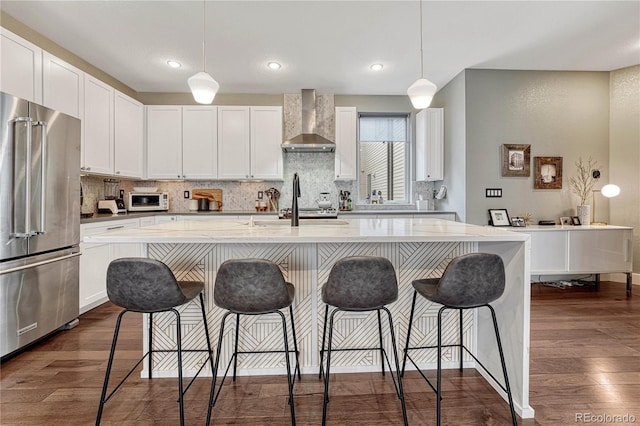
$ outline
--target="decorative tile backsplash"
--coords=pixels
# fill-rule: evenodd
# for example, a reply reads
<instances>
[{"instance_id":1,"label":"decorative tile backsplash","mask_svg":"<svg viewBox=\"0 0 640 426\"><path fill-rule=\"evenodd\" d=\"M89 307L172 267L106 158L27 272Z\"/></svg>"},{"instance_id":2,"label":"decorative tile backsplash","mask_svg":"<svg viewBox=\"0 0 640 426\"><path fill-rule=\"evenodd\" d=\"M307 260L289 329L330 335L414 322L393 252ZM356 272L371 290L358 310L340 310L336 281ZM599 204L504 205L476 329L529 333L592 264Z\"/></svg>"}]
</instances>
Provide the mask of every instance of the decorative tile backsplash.
<instances>
[{"instance_id":1,"label":"decorative tile backsplash","mask_svg":"<svg viewBox=\"0 0 640 426\"><path fill-rule=\"evenodd\" d=\"M339 194L341 190L349 191L352 195L355 210L382 209L414 209L415 205L402 206L387 204L373 206L357 205L356 183L347 181L334 181L334 173L335 153L284 153L284 181L220 181L216 180L206 181L135 181L121 178L119 188L129 193L134 187L157 187L160 192L169 192L170 212L181 213L188 212L188 200L183 197L184 192L200 188L220 188L223 192L223 211L254 211L258 192L273 188L280 191L280 208L291 207L291 201L293 174L297 172L300 178L301 197L299 199L299 207L307 208L317 207L316 201L321 192L329 192L334 207L338 206ZM97 201L104 197L103 177L93 176L81 176L84 195L82 213L97 212ZM421 194L425 200L432 198L434 186L432 182L413 182L414 200Z\"/></svg>"},{"instance_id":2,"label":"decorative tile backsplash","mask_svg":"<svg viewBox=\"0 0 640 426\"><path fill-rule=\"evenodd\" d=\"M299 200L299 207L317 207L316 201L320 192L329 192L335 207L337 207L340 190L346 190L353 193L355 186L352 182L334 182L334 175L335 153L284 153L284 181L220 181L216 180L206 181L137 181L121 179L119 188L127 192L132 191L134 186L157 187L160 192L169 192L169 199L170 211L180 213L188 211L188 200L183 198L184 191L189 191L199 188L220 188L223 192L223 210L232 211L254 211L258 191L264 191L272 187L280 191L280 207L291 207L291 200L293 173L298 172L300 178L301 196ZM97 200L104 198L103 177L91 176L82 176L81 181L83 185L84 197L82 212L97 212Z\"/></svg>"}]
</instances>

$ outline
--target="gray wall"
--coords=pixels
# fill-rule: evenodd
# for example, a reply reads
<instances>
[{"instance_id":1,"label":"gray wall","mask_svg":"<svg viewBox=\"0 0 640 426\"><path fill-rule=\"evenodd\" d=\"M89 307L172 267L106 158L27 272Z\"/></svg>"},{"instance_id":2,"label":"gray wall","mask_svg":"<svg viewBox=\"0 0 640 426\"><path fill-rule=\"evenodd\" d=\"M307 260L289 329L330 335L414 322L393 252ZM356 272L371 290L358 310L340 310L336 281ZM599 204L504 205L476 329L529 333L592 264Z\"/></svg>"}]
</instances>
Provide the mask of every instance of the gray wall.
<instances>
[{"instance_id":1,"label":"gray wall","mask_svg":"<svg viewBox=\"0 0 640 426\"><path fill-rule=\"evenodd\" d=\"M466 70L466 223L487 224L488 218L487 208L506 208L511 216L520 216L530 212L536 222L541 219L559 220L560 216L576 216L577 197L571 192L568 182L569 177L575 173L575 161L581 156L585 158L592 157L598 161L602 175L596 189L609 182L609 72L579 72ZM501 144L531 144L531 177L501 177ZM534 156L563 157L563 169L562 190L533 190ZM596 201L600 207L597 213L597 220L608 220L608 202L602 196ZM503 198L485 198L485 188L503 188Z\"/></svg>"},{"instance_id":2,"label":"gray wall","mask_svg":"<svg viewBox=\"0 0 640 426\"><path fill-rule=\"evenodd\" d=\"M611 114L610 121L610 142L609 149L611 169L610 174L610 182L618 185L621 189L621 195L610 200L610 222L614 224L630 226L634 228L634 259L633 268L634 272L640 272L640 127L640 65L611 72L610 82Z\"/></svg>"},{"instance_id":3,"label":"gray wall","mask_svg":"<svg viewBox=\"0 0 640 426\"><path fill-rule=\"evenodd\" d=\"M437 208L441 210L453 211L457 213L459 221L466 222L466 165L467 161L466 154L466 114L465 79L466 71L463 71L436 94L431 107L444 107L444 168L445 172L443 184L447 186L447 195L445 199L436 200Z\"/></svg>"}]
</instances>

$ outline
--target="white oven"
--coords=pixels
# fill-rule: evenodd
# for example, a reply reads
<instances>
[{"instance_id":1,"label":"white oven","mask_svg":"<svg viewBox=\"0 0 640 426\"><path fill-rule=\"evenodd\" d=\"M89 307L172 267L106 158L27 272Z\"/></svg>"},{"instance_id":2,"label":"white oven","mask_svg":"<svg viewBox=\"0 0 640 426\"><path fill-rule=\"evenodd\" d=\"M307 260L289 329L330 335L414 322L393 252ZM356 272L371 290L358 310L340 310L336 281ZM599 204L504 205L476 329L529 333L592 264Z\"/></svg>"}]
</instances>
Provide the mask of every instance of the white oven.
<instances>
[{"instance_id":1,"label":"white oven","mask_svg":"<svg viewBox=\"0 0 640 426\"><path fill-rule=\"evenodd\" d=\"M126 199L127 210L132 212L141 211L167 211L169 208L169 198L167 192L155 192L151 193L133 192L129 192Z\"/></svg>"}]
</instances>

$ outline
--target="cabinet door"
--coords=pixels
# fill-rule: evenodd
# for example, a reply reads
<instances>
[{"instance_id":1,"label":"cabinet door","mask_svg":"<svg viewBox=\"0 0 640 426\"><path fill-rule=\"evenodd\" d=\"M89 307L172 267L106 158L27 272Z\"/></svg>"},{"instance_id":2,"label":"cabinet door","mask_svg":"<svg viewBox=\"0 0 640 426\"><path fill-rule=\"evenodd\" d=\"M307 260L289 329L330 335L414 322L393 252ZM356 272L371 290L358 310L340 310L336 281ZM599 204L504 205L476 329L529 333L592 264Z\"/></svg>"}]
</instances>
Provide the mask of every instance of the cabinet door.
<instances>
[{"instance_id":1,"label":"cabinet door","mask_svg":"<svg viewBox=\"0 0 640 426\"><path fill-rule=\"evenodd\" d=\"M569 268L571 272L597 273L632 272L632 230L599 228L594 229L580 230L569 230Z\"/></svg>"},{"instance_id":2,"label":"cabinet door","mask_svg":"<svg viewBox=\"0 0 640 426\"><path fill-rule=\"evenodd\" d=\"M79 310L81 314L99 305L107 300L106 283L106 272L110 259L110 249L109 244L99 244L81 243L80 248L83 256L80 256L80 269L79 278L80 282L79 289Z\"/></svg>"},{"instance_id":3,"label":"cabinet door","mask_svg":"<svg viewBox=\"0 0 640 426\"><path fill-rule=\"evenodd\" d=\"M174 179L183 177L182 170L182 108L179 106L149 106L146 108L147 116L147 177L151 179Z\"/></svg>"},{"instance_id":4,"label":"cabinet door","mask_svg":"<svg viewBox=\"0 0 640 426\"><path fill-rule=\"evenodd\" d=\"M84 118L82 122L83 135L82 140L82 159L81 170L91 173L114 174L114 148L113 125L113 88L85 73L84 80Z\"/></svg>"},{"instance_id":5,"label":"cabinet door","mask_svg":"<svg viewBox=\"0 0 640 426\"><path fill-rule=\"evenodd\" d=\"M144 108L141 103L115 90L114 97L114 142L115 174L119 176L142 178L143 174Z\"/></svg>"},{"instance_id":6,"label":"cabinet door","mask_svg":"<svg viewBox=\"0 0 640 426\"><path fill-rule=\"evenodd\" d=\"M3 28L0 28L0 90L18 97L41 104L42 102L42 49Z\"/></svg>"},{"instance_id":7,"label":"cabinet door","mask_svg":"<svg viewBox=\"0 0 640 426\"><path fill-rule=\"evenodd\" d=\"M336 135L335 140L336 144L335 161L335 176L336 180L356 180L357 136L357 113L355 107L336 107L335 123Z\"/></svg>"},{"instance_id":8,"label":"cabinet door","mask_svg":"<svg viewBox=\"0 0 640 426\"><path fill-rule=\"evenodd\" d=\"M217 122L217 107L201 106L183 106L182 111L182 170L184 178L189 179L217 179L218 163Z\"/></svg>"},{"instance_id":9,"label":"cabinet door","mask_svg":"<svg viewBox=\"0 0 640 426\"><path fill-rule=\"evenodd\" d=\"M78 69L54 56L47 52L43 51L42 57L43 77L43 105L49 108L65 113L74 117L82 119L83 105L83 89L84 83L83 79L84 73Z\"/></svg>"},{"instance_id":10,"label":"cabinet door","mask_svg":"<svg viewBox=\"0 0 640 426\"><path fill-rule=\"evenodd\" d=\"M251 178L278 180L283 180L283 158L281 146L282 142L282 107L251 107L251 114L250 118L251 126Z\"/></svg>"},{"instance_id":11,"label":"cabinet door","mask_svg":"<svg viewBox=\"0 0 640 426\"><path fill-rule=\"evenodd\" d=\"M220 106L218 109L218 175L219 179L245 179L250 178L250 128L249 124L250 116L250 108L241 106Z\"/></svg>"},{"instance_id":12,"label":"cabinet door","mask_svg":"<svg viewBox=\"0 0 640 426\"><path fill-rule=\"evenodd\" d=\"M443 180L444 176L444 149L443 128L444 124L443 119L443 108L427 108L416 114L416 181L434 181Z\"/></svg>"}]
</instances>

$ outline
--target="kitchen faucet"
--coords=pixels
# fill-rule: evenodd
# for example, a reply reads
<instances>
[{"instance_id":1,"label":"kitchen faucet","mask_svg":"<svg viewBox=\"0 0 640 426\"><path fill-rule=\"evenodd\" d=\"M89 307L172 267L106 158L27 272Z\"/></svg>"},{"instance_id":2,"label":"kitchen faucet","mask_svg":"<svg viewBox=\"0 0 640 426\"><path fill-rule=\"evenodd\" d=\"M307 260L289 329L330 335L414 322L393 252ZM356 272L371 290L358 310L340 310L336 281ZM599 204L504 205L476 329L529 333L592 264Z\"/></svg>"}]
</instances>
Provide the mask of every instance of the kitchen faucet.
<instances>
[{"instance_id":1,"label":"kitchen faucet","mask_svg":"<svg viewBox=\"0 0 640 426\"><path fill-rule=\"evenodd\" d=\"M302 196L301 195L300 190L300 186L298 173L294 173L293 180L292 202L291 215L291 227L298 227L299 225L298 197Z\"/></svg>"}]
</instances>

